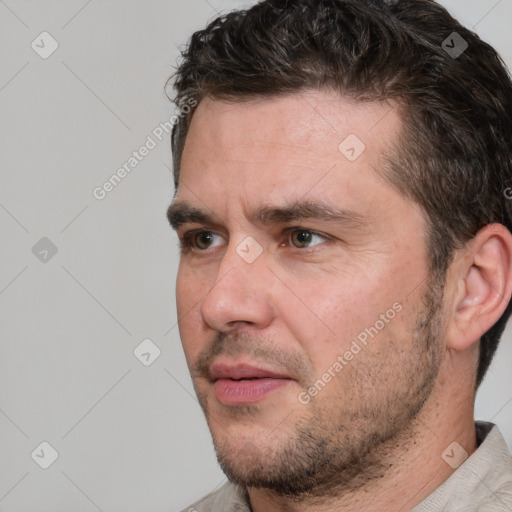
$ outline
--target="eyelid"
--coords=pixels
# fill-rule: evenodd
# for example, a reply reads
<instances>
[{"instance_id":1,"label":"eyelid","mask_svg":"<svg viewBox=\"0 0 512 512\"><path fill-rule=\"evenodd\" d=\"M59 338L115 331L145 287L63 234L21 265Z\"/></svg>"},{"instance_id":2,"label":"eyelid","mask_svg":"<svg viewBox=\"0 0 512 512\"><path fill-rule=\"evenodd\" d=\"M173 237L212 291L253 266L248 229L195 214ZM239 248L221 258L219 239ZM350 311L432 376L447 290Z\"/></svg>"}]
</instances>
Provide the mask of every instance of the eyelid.
<instances>
[{"instance_id":1,"label":"eyelid","mask_svg":"<svg viewBox=\"0 0 512 512\"><path fill-rule=\"evenodd\" d=\"M214 229L206 227L207 226L201 226L196 228L188 229L182 226L180 226L180 227L176 232L179 238L184 238L189 235L192 234L199 232L206 231L214 231Z\"/></svg>"},{"instance_id":2,"label":"eyelid","mask_svg":"<svg viewBox=\"0 0 512 512\"><path fill-rule=\"evenodd\" d=\"M301 254L305 256L309 254L313 254L324 249L326 242L331 242L334 240L333 237L313 229L302 226L294 226L289 228L286 228L283 232L287 239L287 245L296 253ZM307 231L312 235L321 238L324 242L316 244L312 246L302 247L297 247L290 243L289 238L292 231Z\"/></svg>"},{"instance_id":3,"label":"eyelid","mask_svg":"<svg viewBox=\"0 0 512 512\"><path fill-rule=\"evenodd\" d=\"M198 249L197 247L193 247L191 240L195 235L202 233L210 233L222 237L224 236L213 230L204 227L191 230L184 233L185 234L178 235L180 240L180 245L183 250L189 250L201 253L207 253L213 248L211 247L207 249ZM332 240L332 237L321 232L316 231L313 229L302 226L293 226L283 229L282 234L288 238L291 232L303 230L308 232L315 236L317 236L325 241ZM316 247L323 244L318 244L314 246L301 248L291 245L292 249L302 252L309 252L314 251Z\"/></svg>"},{"instance_id":4,"label":"eyelid","mask_svg":"<svg viewBox=\"0 0 512 512\"><path fill-rule=\"evenodd\" d=\"M191 236L204 232L218 234L215 230L204 227L199 228L186 231L184 234L178 233L179 238L182 239L190 238Z\"/></svg>"},{"instance_id":5,"label":"eyelid","mask_svg":"<svg viewBox=\"0 0 512 512\"><path fill-rule=\"evenodd\" d=\"M332 239L330 236L316 230L302 226L294 226L286 228L282 231L283 234L288 235L293 231L302 230L307 231L314 235L318 236L325 239ZM188 231L183 234L178 234L178 238L185 240L195 235L203 232L212 233L216 235L224 236L213 230L206 228L198 228L193 230Z\"/></svg>"},{"instance_id":6,"label":"eyelid","mask_svg":"<svg viewBox=\"0 0 512 512\"><path fill-rule=\"evenodd\" d=\"M180 240L180 247L184 250L190 250L203 253L207 253L211 248L201 250L196 247L193 247L192 243L192 239L198 234L205 233L210 233L216 236L222 236L217 232L213 230L209 229L202 227L204 228L197 228L178 235Z\"/></svg>"},{"instance_id":7,"label":"eyelid","mask_svg":"<svg viewBox=\"0 0 512 512\"><path fill-rule=\"evenodd\" d=\"M301 231L299 230L307 231L314 235L318 236L327 240L332 238L330 236L316 230L302 226L295 226L287 228L283 229L283 234L289 235L288 234L294 231Z\"/></svg>"}]
</instances>

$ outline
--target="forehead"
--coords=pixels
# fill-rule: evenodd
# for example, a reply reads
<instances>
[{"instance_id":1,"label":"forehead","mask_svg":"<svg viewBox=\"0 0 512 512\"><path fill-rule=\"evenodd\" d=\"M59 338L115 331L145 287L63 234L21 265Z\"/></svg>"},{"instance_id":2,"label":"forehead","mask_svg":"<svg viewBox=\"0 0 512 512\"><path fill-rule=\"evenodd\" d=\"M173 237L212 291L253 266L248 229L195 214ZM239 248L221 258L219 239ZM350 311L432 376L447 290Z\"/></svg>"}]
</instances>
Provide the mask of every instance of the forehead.
<instances>
[{"instance_id":1,"label":"forehead","mask_svg":"<svg viewBox=\"0 0 512 512\"><path fill-rule=\"evenodd\" d=\"M248 138L254 141L269 142L276 140L286 141L298 149L307 145L309 150L314 143L321 144L326 132L341 138L348 131L369 142L373 136L393 135L400 125L397 105L391 102L361 102L332 91L304 91L299 93L261 98L253 100L230 102L206 98L201 101L195 112L188 135L196 136L198 130L204 141L209 141L219 145L237 146L246 143ZM208 130L213 122L216 130Z\"/></svg>"},{"instance_id":2,"label":"forehead","mask_svg":"<svg viewBox=\"0 0 512 512\"><path fill-rule=\"evenodd\" d=\"M209 203L208 198L231 197L256 202L264 197L266 202L275 203L289 195L289 200L296 200L298 195L319 198L340 194L348 198L356 196L362 187L367 189L368 199L371 199L370 187L385 184L377 171L384 165L384 153L393 145L400 130L401 122L397 107L391 103L357 102L333 92L308 91L289 95L242 102L227 102L205 98L199 105L193 117L183 152L179 186L177 196L197 203L197 199Z\"/></svg>"}]
</instances>

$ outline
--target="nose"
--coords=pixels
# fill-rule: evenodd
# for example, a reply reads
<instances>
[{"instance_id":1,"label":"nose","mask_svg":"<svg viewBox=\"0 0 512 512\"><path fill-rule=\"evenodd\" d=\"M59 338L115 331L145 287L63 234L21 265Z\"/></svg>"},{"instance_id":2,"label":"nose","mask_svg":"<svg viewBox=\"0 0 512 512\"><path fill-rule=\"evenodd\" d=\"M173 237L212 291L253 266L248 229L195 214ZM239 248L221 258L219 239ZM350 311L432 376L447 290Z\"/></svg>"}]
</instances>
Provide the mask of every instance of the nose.
<instances>
[{"instance_id":1,"label":"nose","mask_svg":"<svg viewBox=\"0 0 512 512\"><path fill-rule=\"evenodd\" d=\"M243 258L243 252L237 247L229 245L219 266L215 282L204 297L200 309L203 320L213 329L226 332L241 326L249 326L257 328L263 328L269 325L273 316L270 279L272 275L265 262L265 253L260 254L253 262Z\"/></svg>"}]
</instances>

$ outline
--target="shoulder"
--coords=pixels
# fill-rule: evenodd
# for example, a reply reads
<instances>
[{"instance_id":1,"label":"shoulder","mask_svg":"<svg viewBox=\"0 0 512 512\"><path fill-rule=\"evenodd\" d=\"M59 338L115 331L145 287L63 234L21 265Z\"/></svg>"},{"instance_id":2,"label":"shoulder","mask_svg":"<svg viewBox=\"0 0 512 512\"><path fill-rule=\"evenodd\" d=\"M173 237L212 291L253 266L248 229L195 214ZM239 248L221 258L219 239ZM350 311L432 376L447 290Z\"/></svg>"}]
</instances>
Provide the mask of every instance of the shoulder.
<instances>
[{"instance_id":1,"label":"shoulder","mask_svg":"<svg viewBox=\"0 0 512 512\"><path fill-rule=\"evenodd\" d=\"M512 481L498 487L489 492L489 496L479 503L476 512L508 512L512 511Z\"/></svg>"},{"instance_id":2,"label":"shoulder","mask_svg":"<svg viewBox=\"0 0 512 512\"><path fill-rule=\"evenodd\" d=\"M250 512L249 506L246 500L245 493L243 489L229 482L228 482L220 488L204 497L190 506L180 512Z\"/></svg>"},{"instance_id":3,"label":"shoulder","mask_svg":"<svg viewBox=\"0 0 512 512\"><path fill-rule=\"evenodd\" d=\"M482 443L477 451L473 465L467 468L478 480L479 485L475 487L476 494L481 495L475 512L512 512L512 458L506 442L497 426L491 423L477 422L476 425L479 436L483 433Z\"/></svg>"},{"instance_id":4,"label":"shoulder","mask_svg":"<svg viewBox=\"0 0 512 512\"><path fill-rule=\"evenodd\" d=\"M413 509L414 512L429 512L441 510L448 512L512 512L512 459L506 442L495 424L482 422L476 422L476 428L478 443L478 448L457 468L455 472L422 502Z\"/></svg>"}]
</instances>

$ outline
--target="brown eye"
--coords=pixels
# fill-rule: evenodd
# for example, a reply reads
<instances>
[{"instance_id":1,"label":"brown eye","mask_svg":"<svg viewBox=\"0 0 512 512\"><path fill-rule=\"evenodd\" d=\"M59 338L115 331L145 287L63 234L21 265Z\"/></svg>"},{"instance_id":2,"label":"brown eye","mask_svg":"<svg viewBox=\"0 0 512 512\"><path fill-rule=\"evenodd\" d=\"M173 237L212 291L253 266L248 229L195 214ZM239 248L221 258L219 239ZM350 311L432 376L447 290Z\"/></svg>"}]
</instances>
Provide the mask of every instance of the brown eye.
<instances>
[{"instance_id":1,"label":"brown eye","mask_svg":"<svg viewBox=\"0 0 512 512\"><path fill-rule=\"evenodd\" d=\"M304 230L297 230L291 233L291 238L293 245L294 245L298 247L302 247L310 242L312 235L311 233Z\"/></svg>"},{"instance_id":2,"label":"brown eye","mask_svg":"<svg viewBox=\"0 0 512 512\"><path fill-rule=\"evenodd\" d=\"M311 246L311 242L315 237L321 241L325 241L327 239L318 233L305 229L295 229L290 232L290 238L293 245L298 248L307 248ZM313 246L319 245L318 243L314 243Z\"/></svg>"},{"instance_id":3,"label":"brown eye","mask_svg":"<svg viewBox=\"0 0 512 512\"><path fill-rule=\"evenodd\" d=\"M209 248L209 245L212 241L215 235L213 233L209 232L200 232L193 235L193 237L194 245L199 249L204 250Z\"/></svg>"}]
</instances>

